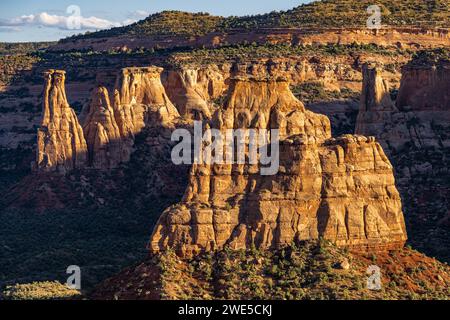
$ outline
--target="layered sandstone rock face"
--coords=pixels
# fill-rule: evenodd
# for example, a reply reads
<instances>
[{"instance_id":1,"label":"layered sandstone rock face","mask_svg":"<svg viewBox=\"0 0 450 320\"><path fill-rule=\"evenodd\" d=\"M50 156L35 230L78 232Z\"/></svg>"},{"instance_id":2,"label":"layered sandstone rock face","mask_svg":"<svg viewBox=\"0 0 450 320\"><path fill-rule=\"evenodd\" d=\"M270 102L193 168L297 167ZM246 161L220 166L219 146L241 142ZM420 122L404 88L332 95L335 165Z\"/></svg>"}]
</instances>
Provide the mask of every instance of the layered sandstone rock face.
<instances>
[{"instance_id":1,"label":"layered sandstone rock face","mask_svg":"<svg viewBox=\"0 0 450 320\"><path fill-rule=\"evenodd\" d=\"M45 81L43 103L43 117L40 128L38 129L37 154L36 166L38 170L47 171L56 171L63 172L85 166L87 158L87 146L81 126L74 111L69 105L66 97L65 88L65 72L58 70L50 70L45 73Z\"/></svg>"},{"instance_id":2,"label":"layered sandstone rock face","mask_svg":"<svg viewBox=\"0 0 450 320\"><path fill-rule=\"evenodd\" d=\"M105 168L115 168L120 162L128 160L126 156L127 152L122 150L123 146L121 134L115 118L115 111L111 105L108 92L105 87L100 86L93 93L88 113L85 119L83 129L87 142L89 153L89 162L92 167L100 169Z\"/></svg>"},{"instance_id":3,"label":"layered sandstone rock face","mask_svg":"<svg viewBox=\"0 0 450 320\"><path fill-rule=\"evenodd\" d=\"M170 70L163 74L163 84L171 100L178 108L182 116L193 118L193 114L205 109L205 106L213 107L211 103L222 97L228 92L234 64L230 62L217 61L204 65L195 65L195 59L188 56L179 58L178 63L187 65ZM253 65L265 63L269 61L277 65L278 69L282 70L288 78L291 85L295 86L307 82L316 82L322 84L327 90L338 91L343 87L359 90L359 86L362 76L358 68L364 63L375 57L371 56L359 55L355 57L343 57L309 56L276 58L272 59L267 58L251 59L240 61L241 68L247 67L251 69ZM384 73L390 76L389 80L399 82L400 74ZM376 59L387 63L392 62L380 55ZM214 109L210 109L210 114L214 113Z\"/></svg>"},{"instance_id":4,"label":"layered sandstone rock face","mask_svg":"<svg viewBox=\"0 0 450 320\"><path fill-rule=\"evenodd\" d=\"M161 73L164 68L154 67L146 67L142 68L126 68L122 70L120 75L117 80L116 87L114 94L114 104L116 112L116 118L123 137L132 137L143 129L148 122L164 124L169 124L179 117L179 112L169 99L161 82Z\"/></svg>"},{"instance_id":5,"label":"layered sandstone rock face","mask_svg":"<svg viewBox=\"0 0 450 320\"><path fill-rule=\"evenodd\" d=\"M183 67L177 70L173 70L169 71L165 80L165 86L171 99L177 106L180 112L183 117L198 120L207 119L211 119L214 107L211 101L216 98L221 96L227 91L226 79L229 73L227 66L222 66L210 65L203 68Z\"/></svg>"},{"instance_id":6,"label":"layered sandstone rock face","mask_svg":"<svg viewBox=\"0 0 450 320\"><path fill-rule=\"evenodd\" d=\"M68 105L64 86L65 72L52 70L46 73L46 82L44 94L44 117L38 133L38 150L37 169L56 170L63 172L77 168L92 168L104 170L115 168L121 163L128 161L132 152L135 135L139 134L145 127L172 127L179 117L178 111L169 99L161 82L160 76L163 69L158 67L146 67L144 68L127 68L122 70L118 78L112 103L107 89L101 85L93 92L89 106L83 112L83 129L79 124L76 114Z\"/></svg>"},{"instance_id":7,"label":"layered sandstone rock face","mask_svg":"<svg viewBox=\"0 0 450 320\"><path fill-rule=\"evenodd\" d=\"M402 74L403 74L397 100L397 105L401 110L408 111L449 111L450 107L450 62L448 61L439 61L433 64L417 65L412 63L404 67Z\"/></svg>"},{"instance_id":8,"label":"layered sandstone rock face","mask_svg":"<svg viewBox=\"0 0 450 320\"><path fill-rule=\"evenodd\" d=\"M315 239L323 237L343 246L372 247L386 247L401 246L406 239L406 235L400 198L396 188L391 165L380 145L371 138L360 136L346 136L336 139L331 138L329 119L324 116L307 111L302 103L290 92L287 79L274 64L243 66L237 68L230 86L230 93L225 107L217 112L213 124L221 130L234 128L280 129L280 166L277 174L265 176L260 174L260 165L241 164L229 165L193 165L189 184L182 202L166 210L160 218L151 238L150 248L153 253L172 247L182 256L218 249L226 245L236 248L276 248L300 240Z\"/></svg>"},{"instance_id":9,"label":"layered sandstone rock face","mask_svg":"<svg viewBox=\"0 0 450 320\"><path fill-rule=\"evenodd\" d=\"M402 71L402 79L396 102L394 107L388 96L388 88L384 86L385 81L381 79L379 68L367 66L363 69L363 88L359 113L356 126L356 134L376 136L385 147L395 152L400 150L409 143L418 148L426 148L431 147L435 148L450 147L450 137L445 133L449 131L450 115L450 65L447 60L429 61L420 64L414 60L404 67ZM383 100L379 100L380 95L386 98Z\"/></svg>"}]
</instances>

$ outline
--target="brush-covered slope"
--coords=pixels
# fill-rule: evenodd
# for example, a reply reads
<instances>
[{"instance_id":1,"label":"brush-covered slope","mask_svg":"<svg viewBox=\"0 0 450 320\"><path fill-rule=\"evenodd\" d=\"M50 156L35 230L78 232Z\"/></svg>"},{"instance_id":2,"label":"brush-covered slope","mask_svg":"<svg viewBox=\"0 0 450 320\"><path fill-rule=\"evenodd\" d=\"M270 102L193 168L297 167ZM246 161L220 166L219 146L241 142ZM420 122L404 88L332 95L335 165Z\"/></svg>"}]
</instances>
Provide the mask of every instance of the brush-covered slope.
<instances>
[{"instance_id":1,"label":"brush-covered slope","mask_svg":"<svg viewBox=\"0 0 450 320\"><path fill-rule=\"evenodd\" d=\"M216 30L223 22L225 18L218 16L213 16L207 13L193 13L177 11L164 11L162 12L153 14L143 20L137 22L127 26L114 28L93 33L88 33L83 36L74 37L74 38L83 37L87 38L104 37L108 37L124 35L202 35Z\"/></svg>"},{"instance_id":2,"label":"brush-covered slope","mask_svg":"<svg viewBox=\"0 0 450 320\"><path fill-rule=\"evenodd\" d=\"M397 251L370 254L352 253L338 248L326 241L314 241L302 243L276 251L243 250L237 251L225 249L219 252L201 255L189 260L183 260L170 251L150 258L141 264L127 269L118 275L107 280L95 289L90 298L110 300L108 299L127 300L132 299L145 300L166 299L170 300L185 299L239 299L243 300L260 299L304 300L317 299L447 299L449 295L449 270L448 266L408 248ZM381 274L381 291L370 291L367 286L367 268L373 265L379 266Z\"/></svg>"},{"instance_id":3,"label":"brush-covered slope","mask_svg":"<svg viewBox=\"0 0 450 320\"><path fill-rule=\"evenodd\" d=\"M226 20L227 26L234 28L239 27L257 28L260 27L302 27L306 26L317 27L323 27L327 26L338 27L364 27L369 16L366 10L371 5L378 5L381 9L382 24L390 26L448 26L449 16L449 5L448 1L442 0L405 0L396 1L382 0L377 1L365 0L324 0L322 1L316 1L299 6L291 10L283 12L275 12L258 16L229 19Z\"/></svg>"},{"instance_id":4,"label":"brush-covered slope","mask_svg":"<svg viewBox=\"0 0 450 320\"><path fill-rule=\"evenodd\" d=\"M374 4L372 0L323 0L301 5L288 11L273 12L260 15L240 17L227 17L213 16L207 13L192 13L176 11L166 11L154 14L145 19L131 25L70 38L70 40L82 38L99 38L126 35L141 36L164 35L202 35L212 32L225 32L235 29L277 28L296 27L341 27L345 28L352 27L365 27L369 15L366 10L370 6ZM395 2L388 0L380 0L375 3L380 5L383 24L389 26L412 26L449 27L450 10L448 1L442 0L400 0Z\"/></svg>"}]
</instances>

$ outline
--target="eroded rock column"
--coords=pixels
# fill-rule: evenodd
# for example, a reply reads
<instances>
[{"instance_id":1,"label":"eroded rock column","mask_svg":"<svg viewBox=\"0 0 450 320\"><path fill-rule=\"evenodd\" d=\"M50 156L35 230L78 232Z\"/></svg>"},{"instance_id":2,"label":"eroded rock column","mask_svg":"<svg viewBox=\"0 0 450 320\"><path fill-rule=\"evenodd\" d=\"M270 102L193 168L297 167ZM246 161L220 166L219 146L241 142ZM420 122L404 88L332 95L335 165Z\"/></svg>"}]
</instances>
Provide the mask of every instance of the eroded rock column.
<instances>
[{"instance_id":1,"label":"eroded rock column","mask_svg":"<svg viewBox=\"0 0 450 320\"><path fill-rule=\"evenodd\" d=\"M45 79L43 102L43 117L40 128L38 130L37 155L36 166L38 170L49 171L57 171L63 173L67 171L86 166L87 162L87 146L82 129L79 123L74 110L69 106L65 91L65 72L60 70L50 70L44 73Z\"/></svg>"}]
</instances>

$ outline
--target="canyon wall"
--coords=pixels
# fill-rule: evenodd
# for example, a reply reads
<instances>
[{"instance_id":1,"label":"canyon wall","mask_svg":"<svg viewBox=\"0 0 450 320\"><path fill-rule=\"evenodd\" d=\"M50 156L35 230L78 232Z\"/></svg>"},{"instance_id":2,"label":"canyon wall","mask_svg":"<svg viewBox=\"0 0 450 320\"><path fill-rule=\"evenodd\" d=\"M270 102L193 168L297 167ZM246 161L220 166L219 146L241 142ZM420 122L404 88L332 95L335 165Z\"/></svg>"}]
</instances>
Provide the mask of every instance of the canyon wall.
<instances>
[{"instance_id":1,"label":"canyon wall","mask_svg":"<svg viewBox=\"0 0 450 320\"><path fill-rule=\"evenodd\" d=\"M375 43L385 46L396 46L415 50L419 48L423 49L439 47L443 45L450 45L450 36L447 28L433 29L404 27L389 27L378 30L370 30L366 28L306 28L273 28L246 30L231 30L225 33L210 33L205 35L193 36L172 35L168 36L160 35L156 37L148 36L122 36L103 38L69 40L61 42L51 48L56 51L65 51L87 49L98 51L106 51L110 49L120 49L125 47L129 49L143 48L162 48L166 49L180 47L217 47L223 45L232 45L245 43L272 44L306 45L311 44L351 44L355 42L366 44Z\"/></svg>"},{"instance_id":2,"label":"canyon wall","mask_svg":"<svg viewBox=\"0 0 450 320\"><path fill-rule=\"evenodd\" d=\"M296 241L323 238L330 240L338 245L359 248L393 248L402 246L406 239L401 200L395 185L392 166L380 145L371 137L347 135L332 139L329 119L325 116L311 112L292 93L289 86L292 72L290 67L275 60L237 64L230 67L227 99L223 105L217 104L201 117L208 128L217 128L223 133L229 129L278 129L280 138L279 167L275 175L261 175L262 164L196 164L192 166L188 185L182 202L167 209L161 216L152 235L150 246L152 252L173 248L182 256L218 249L228 245L235 249L255 247L262 248L278 248ZM72 109L68 107L64 89L64 72L59 72L48 78L48 106L58 106L65 118L70 118L70 128L77 128L85 156L64 169L83 168L109 169L129 160L135 137L147 126L175 128L181 121L188 125L196 117L192 110L200 110L196 105L205 106L202 94L213 96L226 89L219 85L216 92L208 77L199 77L199 73L187 70L171 76L185 82L182 87L191 89L193 99L202 98L200 102L194 102L182 118L166 92L161 80L162 67L124 68L118 76L111 104L107 88L100 86L93 92L91 102L85 113L83 131ZM397 111L388 94L389 88L378 69L366 64L363 68L364 83L361 111L367 114L359 119L374 119L373 113ZM66 144L74 145L71 140L61 139L54 155L61 158L59 151L67 148ZM44 123L51 127L59 122L44 114ZM40 148L41 159L46 158L46 148Z\"/></svg>"},{"instance_id":3,"label":"canyon wall","mask_svg":"<svg viewBox=\"0 0 450 320\"><path fill-rule=\"evenodd\" d=\"M341 246L386 248L402 246L406 239L406 234L400 197L395 185L392 166L378 143L372 138L348 135L335 139L331 138L330 123L327 117L305 110L304 106L290 91L286 75L273 63L236 66L231 82L228 99L224 107L216 113L211 126L220 130L248 128L280 130L280 166L277 174L266 176L260 174L261 165L239 164L193 164L188 187L182 202L169 208L162 214L152 235L149 246L152 253L172 248L181 256L188 256L204 251L216 250L228 245L236 249L281 247L300 240L316 239L323 237Z\"/></svg>"},{"instance_id":4,"label":"canyon wall","mask_svg":"<svg viewBox=\"0 0 450 320\"><path fill-rule=\"evenodd\" d=\"M204 65L199 64L195 60L180 58L180 63L184 63L184 66L165 71L162 75L162 82L169 97L184 118L199 120L204 119L211 119L212 115L223 100L229 90L234 62L210 62ZM363 64L374 59L369 55L362 54L355 57L335 57L307 55L299 57L249 59L238 63L243 69L250 68L254 65L270 62L276 64L278 68L284 72L292 86L297 86L307 82L317 83L323 86L325 90L339 92L343 87L355 91L359 91L362 76L359 70ZM400 74L389 72L382 70L383 76L390 82L395 84L400 82ZM394 62L392 58L381 56L376 56L380 61L389 64ZM407 62L400 59L397 63Z\"/></svg>"},{"instance_id":5,"label":"canyon wall","mask_svg":"<svg viewBox=\"0 0 450 320\"><path fill-rule=\"evenodd\" d=\"M363 72L363 88L360 109L355 130L357 134L376 136L387 150L398 151L406 145L411 143L418 148L424 148L431 147L440 149L450 147L449 125L450 121L450 63L445 60L431 61L421 63L417 60L412 61L403 67L401 83L395 106L389 97L389 88L385 87L386 82L381 78L380 69L373 66L365 65ZM384 100L379 100L382 95Z\"/></svg>"},{"instance_id":6,"label":"canyon wall","mask_svg":"<svg viewBox=\"0 0 450 320\"><path fill-rule=\"evenodd\" d=\"M364 93L384 92L377 84L382 80L375 68L367 67L364 76L363 94L355 133L375 136L382 145L394 166L397 184L402 197L411 243L414 247L445 260L449 260L448 225L450 209L448 200L450 193L450 103L449 99L450 85L450 65L448 53L441 50L420 53L402 69L402 79L394 109L391 104L369 104ZM378 74L378 81L373 81L374 74Z\"/></svg>"},{"instance_id":7,"label":"canyon wall","mask_svg":"<svg viewBox=\"0 0 450 320\"><path fill-rule=\"evenodd\" d=\"M176 62L164 60L162 56L146 55L85 55L82 62L77 61L65 62L63 53L47 61L35 65L30 75L32 82L21 82L0 93L2 112L0 112L0 147L16 149L20 145L31 149L32 141L36 141L36 126L40 125L41 115L39 105L42 98L42 86L41 75L45 70L63 68L70 76L66 86L68 101L77 112L81 107L89 104L91 99L91 90L100 84L109 90L111 106L114 106L114 91L118 70L131 65L135 66L162 65L166 68L161 75L161 80L169 98L183 116L198 119L204 116L195 110L196 101L200 101L204 108L205 103L213 111L218 107L214 104L221 104L228 90L231 68L237 57L213 57L204 63L188 54L179 58ZM362 52L355 54L342 53L337 56L311 52L304 53L300 50L298 54L291 55L274 59L289 71L290 82L292 86L297 86L305 82L318 82L328 91L338 91L344 87L359 92L362 79L360 68L364 62L375 60L396 68L383 73L384 78L397 87L401 75L397 70L399 66L408 62L409 55L387 55L380 53ZM265 61L269 59L250 56L244 59L249 65L259 61ZM25 87L29 88L29 94L19 95L14 92ZM192 81L181 81L182 77L181 71L186 71ZM80 116L79 121L84 124L85 110L84 117ZM184 110L194 110L186 115ZM26 166L33 160L26 160ZM323 113L330 108L325 107ZM352 109L356 109L356 104Z\"/></svg>"},{"instance_id":8,"label":"canyon wall","mask_svg":"<svg viewBox=\"0 0 450 320\"><path fill-rule=\"evenodd\" d=\"M403 67L401 83L397 100L397 106L403 111L413 111L417 112L424 111L439 111L448 112L450 108L450 61L439 61L435 63L422 65L411 63Z\"/></svg>"}]
</instances>

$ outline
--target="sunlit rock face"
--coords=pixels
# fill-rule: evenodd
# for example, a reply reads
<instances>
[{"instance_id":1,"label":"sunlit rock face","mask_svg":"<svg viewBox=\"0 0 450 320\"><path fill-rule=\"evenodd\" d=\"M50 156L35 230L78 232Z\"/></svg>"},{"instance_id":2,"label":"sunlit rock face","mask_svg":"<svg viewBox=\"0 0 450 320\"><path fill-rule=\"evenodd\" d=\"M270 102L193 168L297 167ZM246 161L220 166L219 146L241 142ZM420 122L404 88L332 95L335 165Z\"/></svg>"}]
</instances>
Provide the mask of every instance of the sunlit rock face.
<instances>
[{"instance_id":1,"label":"sunlit rock face","mask_svg":"<svg viewBox=\"0 0 450 320\"><path fill-rule=\"evenodd\" d=\"M114 103L116 114L115 114L122 136L133 136L141 131L147 125L149 121L158 122L162 124L168 124L178 117L179 113L168 97L164 88L161 82L161 73L164 68L154 67L145 67L143 68L126 68L122 70L117 80L116 87L114 94Z\"/></svg>"},{"instance_id":2,"label":"sunlit rock face","mask_svg":"<svg viewBox=\"0 0 450 320\"><path fill-rule=\"evenodd\" d=\"M112 168L116 167L123 161L127 160L127 152L121 149L126 147L122 142L122 138L115 117L115 113L110 101L108 92L105 87L100 86L93 92L90 106L83 128L87 142L89 154L89 161L91 166L98 169L107 168Z\"/></svg>"},{"instance_id":3,"label":"sunlit rock face","mask_svg":"<svg viewBox=\"0 0 450 320\"><path fill-rule=\"evenodd\" d=\"M160 218L151 237L150 250L155 253L172 247L180 256L189 256L204 251L212 251L228 245L236 249L256 247L261 248L276 248L301 240L326 238L341 246L384 248L402 246L406 239L406 234L400 197L396 188L391 164L374 138L348 135L335 139L331 138L330 123L327 117L307 111L304 106L290 91L287 79L275 64L236 65L227 102L214 116L211 126L220 130L248 128L265 129L280 129L279 169L275 175L260 175L260 165L240 164L199 164L192 167L189 184L182 202L167 209Z\"/></svg>"},{"instance_id":4,"label":"sunlit rock face","mask_svg":"<svg viewBox=\"0 0 450 320\"><path fill-rule=\"evenodd\" d=\"M198 120L207 119L211 119L213 113L215 108L211 101L221 96L227 91L228 87L226 83L229 71L227 66L209 65L205 67L199 68L185 66L177 69L168 71L164 83L168 94L172 101L177 107L181 115L185 118Z\"/></svg>"},{"instance_id":5,"label":"sunlit rock face","mask_svg":"<svg viewBox=\"0 0 450 320\"><path fill-rule=\"evenodd\" d=\"M69 105L65 91L65 72L60 70L50 70L44 73L45 80L43 102L43 118L38 132L36 169L43 171L53 171L64 172L85 166L87 162L87 146L82 129L79 123L75 112Z\"/></svg>"},{"instance_id":6,"label":"sunlit rock face","mask_svg":"<svg viewBox=\"0 0 450 320\"><path fill-rule=\"evenodd\" d=\"M161 82L161 77L162 68L152 66L143 68L124 68L119 74L112 99L105 86L98 86L93 92L90 103L82 112L83 125L81 126L75 113L70 107L67 101L64 82L66 72L57 70L50 70L45 73L46 80L44 94L43 119L38 134L38 151L36 167L39 171L56 171L62 173L75 169L91 168L105 170L116 168L122 163L129 161L133 148L135 137L146 127L172 127L180 116L176 108L169 99Z\"/></svg>"}]
</instances>

